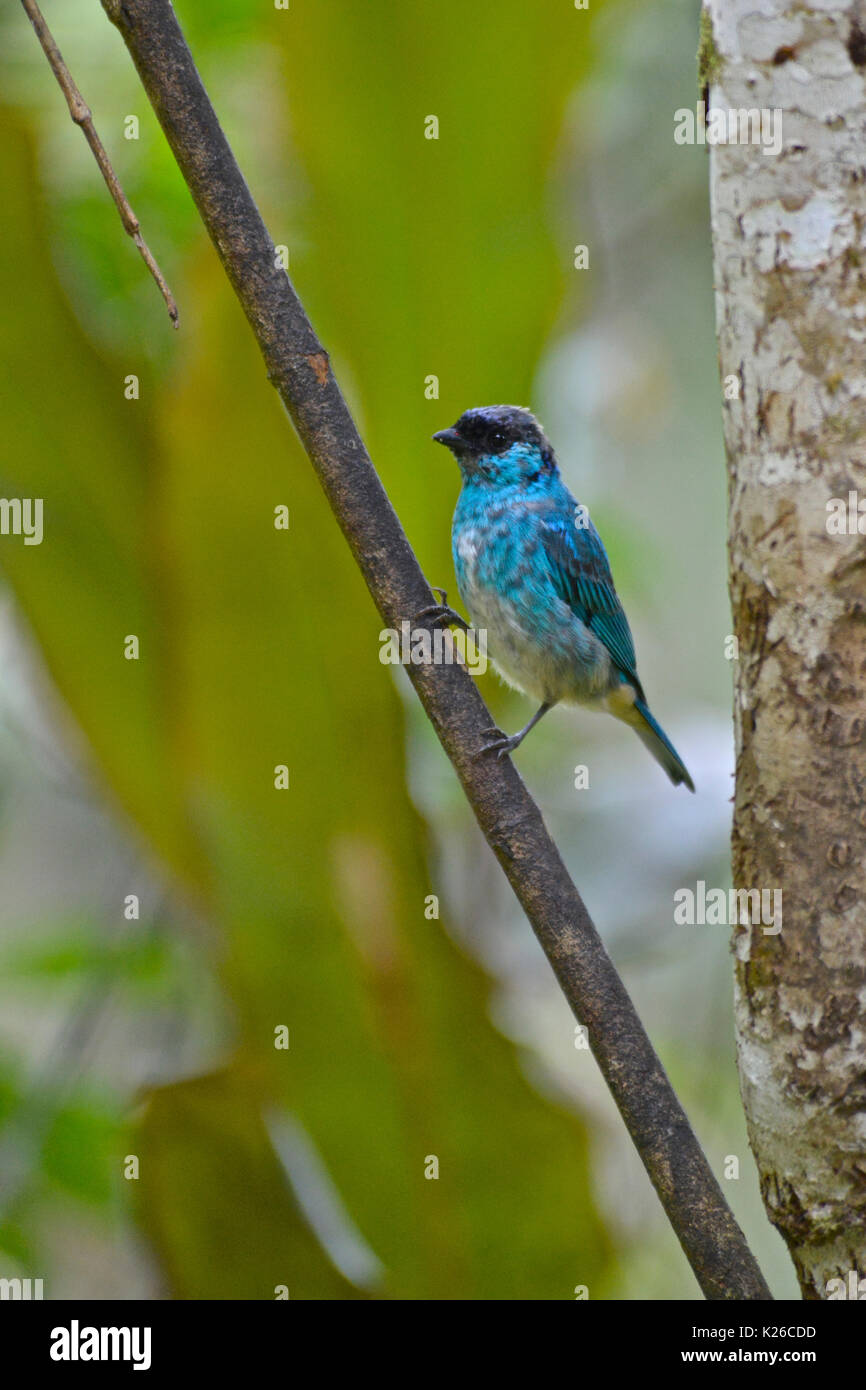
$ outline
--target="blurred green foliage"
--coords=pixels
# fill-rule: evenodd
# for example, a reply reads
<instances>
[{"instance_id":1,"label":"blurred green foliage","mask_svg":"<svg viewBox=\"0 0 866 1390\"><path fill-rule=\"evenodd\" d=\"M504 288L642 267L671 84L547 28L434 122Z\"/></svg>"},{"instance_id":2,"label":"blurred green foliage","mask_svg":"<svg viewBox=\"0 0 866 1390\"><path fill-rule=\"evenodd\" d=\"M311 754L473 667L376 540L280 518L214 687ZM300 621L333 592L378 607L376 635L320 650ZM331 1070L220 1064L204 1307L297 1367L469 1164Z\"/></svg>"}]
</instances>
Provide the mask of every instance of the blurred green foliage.
<instances>
[{"instance_id":1,"label":"blurred green foliage","mask_svg":"<svg viewBox=\"0 0 866 1390\"><path fill-rule=\"evenodd\" d=\"M570 1298L577 1283L602 1296L614 1272L611 1244L594 1204L583 1121L529 1086L516 1051L488 1020L489 980L453 945L442 920L427 920L427 832L407 793L402 700L378 659L378 620L301 449L267 383L255 346L108 21L49 4L46 10L181 307L181 334L175 339L46 70L17 54L0 147L7 231L0 283L8 325L0 350L8 392L4 495L44 497L46 536L40 548L3 547L4 568L59 689L87 738L113 797L210 925L233 1035L218 1073L159 1087L126 1134L99 1106L60 1110L38 1131L44 1173L88 1201L133 1187L118 1181L124 1151L141 1156L135 1211L174 1296L270 1298L280 1282L297 1298ZM562 4L530 11L518 0L415 6L328 0L243 11L229 3L177 6L199 64L276 241L290 246L291 273L336 364L392 498L432 582L450 584L449 521L457 480L428 437L471 404L503 398L524 401L570 270L571 248L550 240L547 181L567 102L588 66L591 17ZM290 1113L312 1143L348 1217L385 1271L363 1291L351 1284L316 1237L269 1142L264 1116ZM72 935L34 951L28 968L118 980L165 969L146 942L96 949ZM123 118L140 115L141 140L122 141ZM139 637L140 660L123 660L124 637ZM290 507L290 531L273 528L277 505ZM276 765L289 766L290 790L274 789ZM439 1157L439 1181L424 1179L427 1156ZM140 399L123 398L128 375L139 377ZM273 1046L280 1024L291 1032L287 1052ZM427 116L439 117L439 139L425 139ZM439 400L424 396L430 374L440 379Z\"/></svg>"}]
</instances>

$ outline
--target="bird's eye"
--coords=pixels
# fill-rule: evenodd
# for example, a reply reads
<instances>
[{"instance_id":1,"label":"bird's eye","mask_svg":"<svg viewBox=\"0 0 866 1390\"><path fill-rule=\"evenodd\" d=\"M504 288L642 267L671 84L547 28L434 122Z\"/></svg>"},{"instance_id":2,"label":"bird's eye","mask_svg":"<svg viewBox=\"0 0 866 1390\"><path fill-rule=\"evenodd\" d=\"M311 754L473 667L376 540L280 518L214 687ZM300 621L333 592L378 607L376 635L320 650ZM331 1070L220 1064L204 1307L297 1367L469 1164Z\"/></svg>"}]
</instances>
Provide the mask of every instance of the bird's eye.
<instances>
[{"instance_id":1,"label":"bird's eye","mask_svg":"<svg viewBox=\"0 0 866 1390\"><path fill-rule=\"evenodd\" d=\"M505 442L505 435L501 432L498 431L493 434L492 438L492 442L497 445L501 444Z\"/></svg>"}]
</instances>

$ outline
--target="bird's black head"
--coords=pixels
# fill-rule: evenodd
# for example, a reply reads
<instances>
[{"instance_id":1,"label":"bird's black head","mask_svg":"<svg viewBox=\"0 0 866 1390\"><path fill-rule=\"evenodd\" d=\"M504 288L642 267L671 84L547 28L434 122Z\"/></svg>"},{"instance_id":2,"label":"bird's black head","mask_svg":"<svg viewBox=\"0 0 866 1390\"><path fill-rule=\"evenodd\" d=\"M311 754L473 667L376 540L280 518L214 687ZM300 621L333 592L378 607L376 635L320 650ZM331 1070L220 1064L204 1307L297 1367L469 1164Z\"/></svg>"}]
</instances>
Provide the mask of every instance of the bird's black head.
<instances>
[{"instance_id":1,"label":"bird's black head","mask_svg":"<svg viewBox=\"0 0 866 1390\"><path fill-rule=\"evenodd\" d=\"M455 454L464 478L477 478L496 486L528 485L555 471L556 465L553 451L538 421L528 409L510 405L498 405L471 409L464 412L453 427L434 434L433 439L449 448Z\"/></svg>"}]
</instances>

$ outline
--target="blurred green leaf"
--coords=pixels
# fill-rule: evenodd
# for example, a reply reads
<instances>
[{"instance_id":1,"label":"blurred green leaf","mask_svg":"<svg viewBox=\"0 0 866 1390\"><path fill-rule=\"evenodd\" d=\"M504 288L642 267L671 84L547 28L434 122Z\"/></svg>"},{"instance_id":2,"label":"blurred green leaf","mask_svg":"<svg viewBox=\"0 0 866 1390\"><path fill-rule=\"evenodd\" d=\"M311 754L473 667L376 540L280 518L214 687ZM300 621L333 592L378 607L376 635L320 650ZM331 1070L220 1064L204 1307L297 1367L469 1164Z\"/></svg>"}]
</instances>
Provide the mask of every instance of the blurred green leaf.
<instances>
[{"instance_id":1,"label":"blurred green leaf","mask_svg":"<svg viewBox=\"0 0 866 1390\"><path fill-rule=\"evenodd\" d=\"M290 1299L355 1299L363 1297L330 1263L302 1217L274 1153L256 1106L254 1089L227 1075L216 1075L160 1089L152 1095L139 1135L143 1225L162 1257L176 1297L202 1299L275 1299L277 1286L287 1286Z\"/></svg>"},{"instance_id":2,"label":"blurred green leaf","mask_svg":"<svg viewBox=\"0 0 866 1390\"><path fill-rule=\"evenodd\" d=\"M147 989L166 978L171 969L172 959L169 942L152 935L113 940L96 938L85 929L68 929L47 939L11 946L0 955L0 969L5 978L56 979L67 982L75 975L100 975L136 988Z\"/></svg>"},{"instance_id":3,"label":"blurred green leaf","mask_svg":"<svg viewBox=\"0 0 866 1390\"><path fill-rule=\"evenodd\" d=\"M42 1149L42 1165L45 1176L76 1199L98 1206L106 1206L111 1200L114 1188L120 1177L121 1152L119 1148L120 1128L116 1114L108 1110L92 1098L88 1101L80 1099L59 1108L54 1115L44 1139Z\"/></svg>"},{"instance_id":4,"label":"blurred green leaf","mask_svg":"<svg viewBox=\"0 0 866 1390\"><path fill-rule=\"evenodd\" d=\"M20 1266L23 1272L37 1267L36 1248L29 1231L23 1223L4 1220L0 1222L0 1252ZM13 1273L0 1264L0 1277L10 1277ZM21 1277L27 1277L25 1272ZM14 1271L16 1275L21 1271Z\"/></svg>"},{"instance_id":5,"label":"blurred green leaf","mask_svg":"<svg viewBox=\"0 0 866 1390\"><path fill-rule=\"evenodd\" d=\"M0 1126L2 1126L18 1105L21 1093L21 1080L18 1065L5 1049L0 1055Z\"/></svg>"}]
</instances>

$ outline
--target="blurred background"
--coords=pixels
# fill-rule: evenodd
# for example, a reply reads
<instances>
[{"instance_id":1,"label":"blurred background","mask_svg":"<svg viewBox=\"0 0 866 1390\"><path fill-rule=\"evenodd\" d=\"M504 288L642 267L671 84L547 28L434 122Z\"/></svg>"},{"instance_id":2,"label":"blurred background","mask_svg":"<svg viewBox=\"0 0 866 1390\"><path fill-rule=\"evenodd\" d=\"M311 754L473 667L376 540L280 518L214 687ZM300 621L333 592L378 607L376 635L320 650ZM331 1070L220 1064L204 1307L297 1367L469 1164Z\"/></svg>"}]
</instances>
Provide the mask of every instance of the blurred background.
<instances>
[{"instance_id":1,"label":"blurred background","mask_svg":"<svg viewBox=\"0 0 866 1390\"><path fill-rule=\"evenodd\" d=\"M177 335L111 203L20 6L0 15L4 237L2 253L3 496L44 498L44 543L0 537L0 1275L44 1278L45 1298L290 1298L573 1299L695 1299L700 1293L573 1020L400 670L379 663L379 621L277 397L117 34L95 0L45 0L44 11L181 309ZM557 710L517 757L777 1297L798 1296L784 1248L763 1214L736 1086L727 928L674 926L673 891L697 881L727 887L732 758L724 484L704 149L674 145L673 111L696 103L697 0L527 5L518 0L407 6L395 0L292 0L291 8L179 0L176 8L227 134L320 335L427 577L456 595L449 545L457 468L429 438L470 406L505 401L532 406L547 426L568 483L605 536L652 705L696 779L697 796L674 790L627 729L582 711ZM498 724L520 728L531 709L488 672L480 683ZM575 246L589 247L589 269L574 268ZM139 637L139 660L124 659L127 635ZM289 768L289 789L274 788L275 766Z\"/></svg>"}]
</instances>

